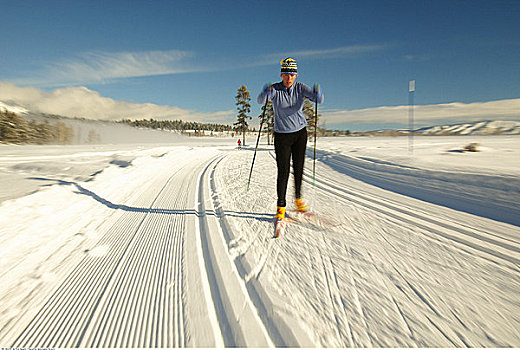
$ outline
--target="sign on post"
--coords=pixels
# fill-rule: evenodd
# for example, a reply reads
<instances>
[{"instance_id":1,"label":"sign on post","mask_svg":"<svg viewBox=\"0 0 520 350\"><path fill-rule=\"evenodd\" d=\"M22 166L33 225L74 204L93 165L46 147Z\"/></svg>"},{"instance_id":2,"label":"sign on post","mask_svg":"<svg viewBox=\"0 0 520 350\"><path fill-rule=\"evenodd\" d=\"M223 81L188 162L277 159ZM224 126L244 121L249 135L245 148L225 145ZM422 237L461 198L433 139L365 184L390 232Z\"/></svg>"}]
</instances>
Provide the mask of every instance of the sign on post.
<instances>
[{"instance_id":1,"label":"sign on post","mask_svg":"<svg viewBox=\"0 0 520 350\"><path fill-rule=\"evenodd\" d=\"M409 92L415 92L415 80L411 80L409 83Z\"/></svg>"}]
</instances>

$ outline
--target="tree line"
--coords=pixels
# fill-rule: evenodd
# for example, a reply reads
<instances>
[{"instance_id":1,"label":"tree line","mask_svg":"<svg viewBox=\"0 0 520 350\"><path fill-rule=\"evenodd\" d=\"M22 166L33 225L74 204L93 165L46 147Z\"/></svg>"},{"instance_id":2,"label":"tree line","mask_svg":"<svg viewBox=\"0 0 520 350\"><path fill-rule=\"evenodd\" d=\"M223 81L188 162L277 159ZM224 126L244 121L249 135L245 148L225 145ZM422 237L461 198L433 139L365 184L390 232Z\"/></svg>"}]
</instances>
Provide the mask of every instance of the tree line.
<instances>
[{"instance_id":1,"label":"tree line","mask_svg":"<svg viewBox=\"0 0 520 350\"><path fill-rule=\"evenodd\" d=\"M73 142L74 134L72 127L68 127L62 122L57 122L52 124L47 121L40 123L33 120L28 121L14 113L7 111L0 111L0 142L7 143L22 144L26 143L39 144L69 144Z\"/></svg>"},{"instance_id":2,"label":"tree line","mask_svg":"<svg viewBox=\"0 0 520 350\"><path fill-rule=\"evenodd\" d=\"M123 119L120 123L126 124L134 127L141 128L148 128L152 129L185 131L189 130L200 131L211 131L218 132L233 131L233 127L229 125L218 124L210 123L204 123L187 121L177 120L163 120L147 119L135 120Z\"/></svg>"}]
</instances>

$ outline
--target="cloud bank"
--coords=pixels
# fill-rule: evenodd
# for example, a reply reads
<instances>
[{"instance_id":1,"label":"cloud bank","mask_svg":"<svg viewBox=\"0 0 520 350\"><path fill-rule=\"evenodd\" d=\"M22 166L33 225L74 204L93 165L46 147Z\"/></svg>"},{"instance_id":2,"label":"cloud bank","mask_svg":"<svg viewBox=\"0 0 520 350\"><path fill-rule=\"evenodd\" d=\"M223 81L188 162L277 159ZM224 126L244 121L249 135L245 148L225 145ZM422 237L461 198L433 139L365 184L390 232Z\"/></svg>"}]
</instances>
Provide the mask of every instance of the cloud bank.
<instances>
[{"instance_id":1,"label":"cloud bank","mask_svg":"<svg viewBox=\"0 0 520 350\"><path fill-rule=\"evenodd\" d=\"M11 83L0 82L0 101L26 108L30 111L73 117L100 120L143 119L163 119L206 122L227 124L235 119L235 110L221 111L210 113L201 113L172 106L164 106L148 103L141 104L124 102L101 96L100 94L85 87L69 87L55 90L48 92L38 88L28 87L18 87Z\"/></svg>"},{"instance_id":2,"label":"cloud bank","mask_svg":"<svg viewBox=\"0 0 520 350\"><path fill-rule=\"evenodd\" d=\"M468 103L459 103L461 102L442 104L420 105L414 106L414 122L422 124L428 124L432 125L441 122L465 122L485 120L520 120L520 99L505 99L493 101ZM347 123L352 124L378 124L389 123L406 125L408 122L409 105L402 105L400 106L387 106L372 108L352 110L323 110L321 113L327 125L338 125Z\"/></svg>"},{"instance_id":3,"label":"cloud bank","mask_svg":"<svg viewBox=\"0 0 520 350\"><path fill-rule=\"evenodd\" d=\"M70 87L58 89L49 92L38 88L30 87L18 87L11 83L0 82L0 101L25 108L31 111L74 117L103 120L140 119L152 119L164 120L168 119L228 124L236 121L235 110L218 111L213 113L201 113L172 106L164 106L148 103L132 103L116 100L102 96L97 92L84 87ZM466 122L484 120L520 120L520 99L505 99L493 101L469 103L456 103L421 105L414 106L414 119L416 124L431 125L447 122ZM350 110L332 110L322 109L320 112L328 127L344 124L395 124L407 125L409 109L408 105L402 105Z\"/></svg>"}]
</instances>

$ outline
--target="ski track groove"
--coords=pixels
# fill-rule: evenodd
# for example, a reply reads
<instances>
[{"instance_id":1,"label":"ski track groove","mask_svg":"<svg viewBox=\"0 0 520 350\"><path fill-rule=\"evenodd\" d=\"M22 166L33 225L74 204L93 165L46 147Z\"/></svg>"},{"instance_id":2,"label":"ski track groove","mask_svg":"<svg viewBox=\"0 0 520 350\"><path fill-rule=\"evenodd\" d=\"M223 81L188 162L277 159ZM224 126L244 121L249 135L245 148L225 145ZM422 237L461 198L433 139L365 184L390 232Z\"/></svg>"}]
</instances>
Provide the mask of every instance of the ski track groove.
<instances>
[{"instance_id":1,"label":"ski track groove","mask_svg":"<svg viewBox=\"0 0 520 350\"><path fill-rule=\"evenodd\" d=\"M395 309L395 313L399 316L398 317L402 322L402 328L405 334L408 334L413 346L418 347L415 341L412 328L410 326L402 310L390 289L389 285L395 286L390 279L386 276L382 276L381 281L384 287L386 294L387 299L391 300L392 305ZM378 235L395 251L399 251L398 248L391 244L389 239L387 239L386 235ZM355 299L359 309L361 308L357 291L357 286L355 289ZM383 252L379 245L376 245L376 248L379 254L382 254L388 256L387 251ZM353 272L350 266L348 268L350 272L349 274L353 284L355 285L355 281L353 277ZM366 224L362 225L365 227L361 232L370 232ZM368 326L365 319L363 318L364 329L368 330ZM376 262L372 255L370 258L374 266L376 266ZM370 238L365 235L365 240ZM370 344L367 345L371 347L374 345ZM367 332L368 340L370 337ZM345 249L349 249L346 246ZM367 346L365 343L364 346Z\"/></svg>"},{"instance_id":2,"label":"ski track groove","mask_svg":"<svg viewBox=\"0 0 520 350\"><path fill-rule=\"evenodd\" d=\"M456 348L461 347L461 345L456 343L455 341L451 339L451 337L432 320L431 319L430 317L426 316L427 320L438 330L438 332L452 344L452 346Z\"/></svg>"},{"instance_id":3,"label":"ski track groove","mask_svg":"<svg viewBox=\"0 0 520 350\"><path fill-rule=\"evenodd\" d=\"M462 224L457 223L457 225L466 227L458 228L451 223L431 218L431 213L417 213L415 214L420 215L421 219L428 221L429 220L433 223L441 226L445 225L446 228L455 230L459 230L467 235L475 235L474 231L478 231L479 238L488 241L497 245L506 247L514 251L520 251L520 244L516 236L510 236L506 234L498 235L496 232L479 230L473 227L469 227ZM399 211L403 209L403 203L396 204L388 203L386 207ZM332 162L341 167L341 168L350 167L352 164L344 165L341 161L335 160ZM407 208L402 213L409 213L411 209ZM491 239L485 236L492 236L496 238L496 240ZM352 189L349 191L345 188L345 192L349 192L352 194ZM379 202L385 201L384 199L378 198ZM335 182L334 180L328 179L329 180ZM416 210L419 208L413 208ZM505 241L507 242L500 242Z\"/></svg>"},{"instance_id":4,"label":"ski track groove","mask_svg":"<svg viewBox=\"0 0 520 350\"><path fill-rule=\"evenodd\" d=\"M486 255L480 255L483 259L488 254L501 259L514 265L513 269L517 270L520 265L520 242L493 235L498 238L489 238L490 233L480 231L474 228L470 229L455 226L451 223L443 222L431 216L414 211L399 204L390 203L390 200L374 197L373 195L359 191L355 192L351 189L346 188L348 185L338 183L332 179L317 178L316 181L316 187L326 192L373 210L386 216L393 221L401 223L404 222L412 224L440 237L456 243L460 246L474 249ZM312 176L304 172L304 178L308 183L312 183ZM492 245L493 250L486 246L486 243Z\"/></svg>"},{"instance_id":5,"label":"ski track groove","mask_svg":"<svg viewBox=\"0 0 520 350\"><path fill-rule=\"evenodd\" d=\"M182 230L185 218L179 218L183 212L175 213L175 209L154 210L161 201L168 208L186 205L187 192L171 193L171 181L186 168L184 164L168 177L157 177L149 188L161 188L152 197L143 190L135 200L135 206L149 209L123 213L95 246L109 250L105 256L92 256L92 248L69 274L62 284L51 294L38 312L13 343L13 347L31 346L66 347L130 347L185 346L182 286ZM176 287L171 297L168 283L172 269L176 271L172 282ZM169 320L163 318L162 308L169 315L168 305L173 305L173 316L166 316ZM168 231L168 226L174 227L172 233L165 238L161 232ZM134 325L131 327L121 327L121 323ZM174 326L174 334L166 334ZM190 177L184 177L183 181L188 181ZM173 226L169 221L173 217ZM179 188L186 188L184 183Z\"/></svg>"},{"instance_id":6,"label":"ski track groove","mask_svg":"<svg viewBox=\"0 0 520 350\"><path fill-rule=\"evenodd\" d=\"M271 307L271 302L261 284L257 282L260 275L267 264L267 260L271 260L276 261L279 254L279 245L276 240L271 237L269 238L267 251L258 265L248 268L241 262L244 255L250 247L253 241L246 242L247 246L246 251L241 250L238 255L232 253L236 248L236 242L241 237L233 237L231 228L227 221L226 213L220 204L219 195L215 180L216 176L215 173L218 166L225 157L223 156L216 161L209 164L205 171L208 172L209 199L214 209L215 215L220 233L222 244L224 244L228 257L234 268L237 275L241 280L243 291L246 297L242 310L252 307L254 316L259 324L269 338L268 341L270 347L277 346L285 347L290 346L296 346L291 344L299 344L298 339L295 338L291 331L291 326L287 324L280 317L273 318L268 311ZM256 235L257 239L261 235L263 231L259 230Z\"/></svg>"},{"instance_id":7,"label":"ski track groove","mask_svg":"<svg viewBox=\"0 0 520 350\"><path fill-rule=\"evenodd\" d=\"M401 308L398 304L393 295L389 290L388 285L390 283L409 300L413 303L417 301L422 304L435 315L443 321L445 318L420 290L409 281L394 264L391 268L399 275L401 279L409 288L412 293L411 294L407 293L404 289L395 282L391 281L390 282L384 277L383 282L396 309L406 328L405 329L409 332L410 338L414 343L415 347L417 345L415 341L414 333L408 322ZM459 346L447 335L447 331L443 330L441 326L433 321L431 318L425 315L426 320L433 325L436 330L454 346ZM380 254L388 256L387 252L379 248L377 248ZM385 241L386 241L386 237L382 236ZM413 296L417 297L414 300ZM372 261L375 262L372 257Z\"/></svg>"},{"instance_id":8,"label":"ski track groove","mask_svg":"<svg viewBox=\"0 0 520 350\"><path fill-rule=\"evenodd\" d=\"M349 339L350 327L348 327L347 333L344 332L342 323L340 319L345 320L348 326L348 319L343 308L341 307L343 303L339 304L337 300L341 300L341 297L337 283L337 277L330 256L325 257L322 251L318 248L323 270L323 274L325 278L331 310L336 324L336 331L338 336L337 340L344 339ZM339 347L352 347L353 343L345 343L340 345ZM326 241L324 236L324 241Z\"/></svg>"},{"instance_id":9,"label":"ski track groove","mask_svg":"<svg viewBox=\"0 0 520 350\"><path fill-rule=\"evenodd\" d=\"M403 322L404 326L405 332L409 334L410 338L414 346L417 346L412 328L410 326L401 308L395 299L394 294L390 292L389 284L395 287L400 292L405 295L405 297L413 303L416 301L412 297L414 294L418 301L424 305L436 315L440 318L444 318L437 310L417 288L413 286L403 274L399 270L395 265L391 265L391 269L396 272L404 283L409 287L412 292L410 296L403 288L398 285L394 281L390 280L385 276L382 279L383 284L387 292L387 296L392 302L396 309L396 313ZM390 260L390 255L378 245L377 248L378 253L385 256ZM445 332L437 325L434 327L445 337ZM385 235L379 235L386 242L390 242ZM389 243L389 245L397 252L398 248ZM376 263L373 256L371 258L374 267ZM430 323L434 323L431 319L426 316L426 317ZM365 321L365 329L369 328ZM450 338L446 337L452 343ZM368 232L366 229L364 232Z\"/></svg>"},{"instance_id":10,"label":"ski track groove","mask_svg":"<svg viewBox=\"0 0 520 350\"><path fill-rule=\"evenodd\" d=\"M145 267L144 271L152 271L151 276L157 276L157 270L150 266L161 266L161 264L157 264L157 258L147 258L145 257L153 251L158 250L159 237L156 233L161 231L156 228L160 223L158 214L152 213L146 223L144 236L139 238L138 246L146 245L146 240L150 241L148 245L153 250L148 250L144 249L130 256L137 257L136 261L145 261ZM140 310L148 321L148 323L137 329L145 329L144 336L138 337L138 344L148 344L153 345L148 338L153 330L153 325L157 323L153 316L149 318L146 312L152 308L154 300L151 298L152 289L150 288L143 290L142 287L154 286L153 281L150 283L146 283L146 279L151 279L150 275L137 274L135 281L139 281L140 288L138 288L139 294L144 296L144 300L149 304L144 304L144 310ZM130 290L127 285L128 281L122 279L116 287L116 290ZM123 268L122 273L128 274L128 271L141 271L134 265L130 265L130 267ZM161 293L156 281L155 288ZM114 312L113 309L109 309L106 313ZM119 299L121 304L124 299ZM151 234L151 238L146 237Z\"/></svg>"},{"instance_id":11,"label":"ski track groove","mask_svg":"<svg viewBox=\"0 0 520 350\"><path fill-rule=\"evenodd\" d=\"M372 347L372 340L370 335L369 330L368 324L366 320L366 315L363 309L360 299L358 290L360 288L354 277L354 273L351 267L352 266L348 266L350 281L352 286L353 294L353 300L360 318L363 325L364 334L368 343L364 346ZM359 339L360 345L363 339ZM358 346L358 344L355 345Z\"/></svg>"},{"instance_id":12,"label":"ski track groove","mask_svg":"<svg viewBox=\"0 0 520 350\"><path fill-rule=\"evenodd\" d=\"M417 348L418 346L415 341L415 338L414 333L403 312L396 299L392 296L392 301L399 315L401 320L403 323L403 327L408 334L410 339L413 343L413 347ZM388 285L387 287L386 287L388 292ZM386 286L386 281L385 280L385 284Z\"/></svg>"},{"instance_id":13,"label":"ski track groove","mask_svg":"<svg viewBox=\"0 0 520 350\"><path fill-rule=\"evenodd\" d=\"M344 169L346 174L350 174L354 178L358 178L365 182L370 183L374 181L381 184L391 183L399 188L408 188L410 179L408 174L404 174L400 169L407 169L407 171L414 173L413 180L417 181L421 181L420 185L414 184L415 190L422 190L430 194L438 192L438 185L431 185L431 181L445 183L453 183L453 179L449 177L454 173L444 171L434 172L433 179L427 175L433 172L426 170L420 171L420 169L395 164L388 162L383 162L372 159L361 158L349 156L339 156L326 152L320 151L326 160L326 163ZM481 195L482 189L486 189L488 175L477 174L475 178L467 181L462 178L464 187L469 185L470 191L461 196L460 191L452 186L444 186L443 193L448 195L456 201L467 197L472 198L472 202L469 206L480 206L484 205L482 201L485 197ZM493 206L500 207L507 212L514 210L510 200L504 200L497 198ZM383 164L388 167L384 172L380 169L374 169L371 165L376 164ZM478 183L478 193L474 192L475 183ZM383 174L387 172L391 175L390 180ZM517 190L512 183L510 190ZM466 173L457 172L459 176ZM430 181L423 181L427 177ZM509 179L507 175L504 179ZM511 176L510 180L515 180ZM505 220L511 223L510 220Z\"/></svg>"}]
</instances>

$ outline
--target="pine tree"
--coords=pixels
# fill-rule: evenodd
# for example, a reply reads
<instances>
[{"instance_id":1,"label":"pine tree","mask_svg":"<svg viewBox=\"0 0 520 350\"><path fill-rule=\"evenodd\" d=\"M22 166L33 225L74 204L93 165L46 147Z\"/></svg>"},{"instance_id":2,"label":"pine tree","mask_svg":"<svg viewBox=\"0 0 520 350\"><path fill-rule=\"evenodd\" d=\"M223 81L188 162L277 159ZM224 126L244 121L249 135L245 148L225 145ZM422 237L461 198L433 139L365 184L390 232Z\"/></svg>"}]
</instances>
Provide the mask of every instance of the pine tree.
<instances>
[{"instance_id":1,"label":"pine tree","mask_svg":"<svg viewBox=\"0 0 520 350\"><path fill-rule=\"evenodd\" d=\"M303 112L306 117L307 123L307 130L309 134L309 136L314 133L315 129L315 110L314 105L310 100L306 99L304 101ZM319 117L322 115L318 113L318 118L316 122L319 121Z\"/></svg>"},{"instance_id":2,"label":"pine tree","mask_svg":"<svg viewBox=\"0 0 520 350\"><path fill-rule=\"evenodd\" d=\"M23 143L28 141L29 130L28 129L28 123L21 117L9 111L4 112L0 113L0 141L8 143Z\"/></svg>"},{"instance_id":3,"label":"pine tree","mask_svg":"<svg viewBox=\"0 0 520 350\"><path fill-rule=\"evenodd\" d=\"M68 144L72 143L73 137L74 135L72 127L67 127L65 123L61 122L58 122L55 126L55 130L56 140L58 144Z\"/></svg>"},{"instance_id":4,"label":"pine tree","mask_svg":"<svg viewBox=\"0 0 520 350\"><path fill-rule=\"evenodd\" d=\"M30 120L28 123L28 135L30 142L38 144L43 144L42 139L41 141L41 136L38 132L38 123L34 120Z\"/></svg>"},{"instance_id":5,"label":"pine tree","mask_svg":"<svg viewBox=\"0 0 520 350\"><path fill-rule=\"evenodd\" d=\"M245 135L248 128L247 118L252 119L248 115L251 107L249 101L251 100L250 93L245 85L242 85L238 90L237 94L234 98L237 100L236 104L238 112L237 119L238 121L233 125L236 125L238 130L241 130L243 135L243 145L246 145Z\"/></svg>"},{"instance_id":6,"label":"pine tree","mask_svg":"<svg viewBox=\"0 0 520 350\"><path fill-rule=\"evenodd\" d=\"M37 124L37 128L36 129L39 136L38 137L37 143L40 144L46 144L53 143L54 140L53 135L52 127L46 119L44 123Z\"/></svg>"}]
</instances>

